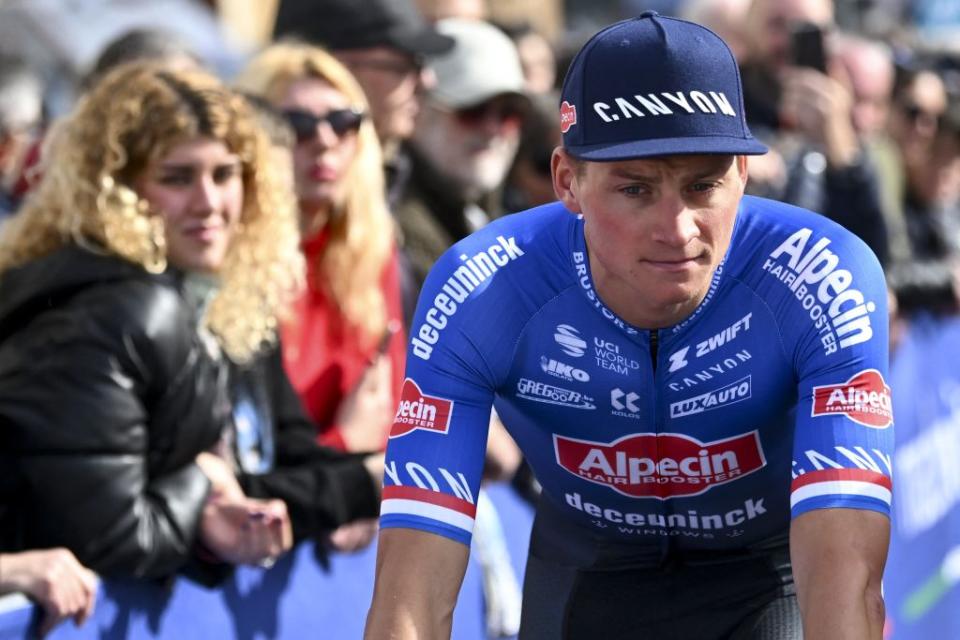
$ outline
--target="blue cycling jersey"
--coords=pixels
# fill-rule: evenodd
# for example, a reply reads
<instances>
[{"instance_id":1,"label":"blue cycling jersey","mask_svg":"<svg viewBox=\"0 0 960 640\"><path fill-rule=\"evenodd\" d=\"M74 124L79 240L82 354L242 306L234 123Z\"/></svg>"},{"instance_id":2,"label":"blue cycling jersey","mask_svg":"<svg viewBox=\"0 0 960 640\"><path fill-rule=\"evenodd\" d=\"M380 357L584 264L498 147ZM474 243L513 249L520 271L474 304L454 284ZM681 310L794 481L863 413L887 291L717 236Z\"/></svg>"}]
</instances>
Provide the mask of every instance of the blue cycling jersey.
<instances>
[{"instance_id":1,"label":"blue cycling jersey","mask_svg":"<svg viewBox=\"0 0 960 640\"><path fill-rule=\"evenodd\" d=\"M559 554L591 564L599 557L742 549L783 542L792 517L813 509L839 507L889 512L893 428L887 373L887 294L882 271L869 249L855 236L819 215L773 201L743 197L729 249L697 310L676 326L651 331L630 326L604 305L593 288L583 231L584 221L557 203L500 219L454 246L435 265L422 292L410 335L406 380L388 446L381 526L423 529L469 544L492 405L522 450L543 488L538 521L548 512L539 534Z\"/></svg>"}]
</instances>

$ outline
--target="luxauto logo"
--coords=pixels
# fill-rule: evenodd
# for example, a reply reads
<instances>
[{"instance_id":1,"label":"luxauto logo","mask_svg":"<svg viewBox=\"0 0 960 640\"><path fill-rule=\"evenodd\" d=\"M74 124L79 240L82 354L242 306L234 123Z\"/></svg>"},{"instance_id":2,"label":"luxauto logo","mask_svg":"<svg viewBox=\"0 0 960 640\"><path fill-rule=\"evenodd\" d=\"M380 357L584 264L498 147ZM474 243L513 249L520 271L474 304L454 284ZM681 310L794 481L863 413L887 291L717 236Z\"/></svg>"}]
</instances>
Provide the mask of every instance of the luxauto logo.
<instances>
[{"instance_id":1,"label":"luxauto logo","mask_svg":"<svg viewBox=\"0 0 960 640\"><path fill-rule=\"evenodd\" d=\"M553 434L557 463L571 474L591 482L606 486L623 495L636 498L649 497L664 499L702 494L713 487L733 481L763 468L766 464L758 433L755 431L708 443L682 434L672 433L649 434L645 433L627 435L611 443L580 440Z\"/></svg>"},{"instance_id":2,"label":"luxauto logo","mask_svg":"<svg viewBox=\"0 0 960 640\"><path fill-rule=\"evenodd\" d=\"M406 378L402 387L400 400L389 438L400 437L418 429L446 434L449 428L454 402L450 400L424 394L414 380Z\"/></svg>"},{"instance_id":3,"label":"luxauto logo","mask_svg":"<svg viewBox=\"0 0 960 640\"><path fill-rule=\"evenodd\" d=\"M556 331L554 335L555 340L565 354L574 357L581 357L586 354L587 342L580 337L580 332L573 326L566 324L561 324L556 327Z\"/></svg>"},{"instance_id":4,"label":"luxauto logo","mask_svg":"<svg viewBox=\"0 0 960 640\"><path fill-rule=\"evenodd\" d=\"M670 417L675 418L689 416L730 405L750 398L752 389L752 377L748 375L736 381L719 388L700 395L670 404Z\"/></svg>"}]
</instances>

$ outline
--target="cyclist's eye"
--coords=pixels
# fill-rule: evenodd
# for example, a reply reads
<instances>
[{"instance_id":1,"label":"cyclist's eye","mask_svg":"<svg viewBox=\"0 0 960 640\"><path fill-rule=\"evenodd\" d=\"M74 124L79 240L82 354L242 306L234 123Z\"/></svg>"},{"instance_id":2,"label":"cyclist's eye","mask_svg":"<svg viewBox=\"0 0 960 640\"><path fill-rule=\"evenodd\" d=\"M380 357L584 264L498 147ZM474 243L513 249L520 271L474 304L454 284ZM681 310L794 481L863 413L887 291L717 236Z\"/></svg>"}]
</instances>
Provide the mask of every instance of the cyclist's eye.
<instances>
[{"instance_id":1,"label":"cyclist's eye","mask_svg":"<svg viewBox=\"0 0 960 640\"><path fill-rule=\"evenodd\" d=\"M694 183L689 187L689 192L698 197L704 197L709 196L716 192L720 184L718 181L705 181Z\"/></svg>"}]
</instances>

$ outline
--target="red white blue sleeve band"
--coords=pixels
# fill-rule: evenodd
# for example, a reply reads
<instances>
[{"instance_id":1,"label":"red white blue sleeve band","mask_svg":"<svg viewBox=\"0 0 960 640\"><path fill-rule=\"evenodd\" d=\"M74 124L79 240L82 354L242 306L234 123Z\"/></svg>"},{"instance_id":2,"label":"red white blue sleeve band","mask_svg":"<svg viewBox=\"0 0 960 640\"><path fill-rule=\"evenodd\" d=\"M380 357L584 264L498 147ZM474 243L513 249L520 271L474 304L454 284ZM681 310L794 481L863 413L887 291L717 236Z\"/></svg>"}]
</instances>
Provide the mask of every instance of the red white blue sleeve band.
<instances>
[{"instance_id":1,"label":"red white blue sleeve band","mask_svg":"<svg viewBox=\"0 0 960 640\"><path fill-rule=\"evenodd\" d=\"M825 469L806 473L794 479L791 486L791 510L793 518L812 509L829 508L852 508L873 510L889 515L892 495L892 483L889 477L881 473L860 469Z\"/></svg>"},{"instance_id":2,"label":"red white blue sleeve band","mask_svg":"<svg viewBox=\"0 0 960 640\"><path fill-rule=\"evenodd\" d=\"M418 529L442 535L453 539L469 546L476 514L476 505L451 495L423 488L403 486L386 486L383 490L381 509L381 528L397 527Z\"/></svg>"}]
</instances>

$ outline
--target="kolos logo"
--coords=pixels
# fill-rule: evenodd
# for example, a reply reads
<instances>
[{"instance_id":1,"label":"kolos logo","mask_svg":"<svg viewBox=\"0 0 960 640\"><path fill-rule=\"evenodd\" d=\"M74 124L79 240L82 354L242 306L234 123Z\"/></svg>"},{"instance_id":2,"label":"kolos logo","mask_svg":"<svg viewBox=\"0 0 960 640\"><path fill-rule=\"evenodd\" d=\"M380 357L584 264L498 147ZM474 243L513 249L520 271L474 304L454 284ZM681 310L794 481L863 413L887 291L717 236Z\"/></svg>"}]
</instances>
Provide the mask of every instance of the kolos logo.
<instances>
[{"instance_id":1,"label":"kolos logo","mask_svg":"<svg viewBox=\"0 0 960 640\"><path fill-rule=\"evenodd\" d=\"M398 408L389 437L394 438L402 436L418 429L446 434L448 430L452 413L454 402L443 398L424 394L414 380L407 378L403 384Z\"/></svg>"},{"instance_id":2,"label":"kolos logo","mask_svg":"<svg viewBox=\"0 0 960 640\"><path fill-rule=\"evenodd\" d=\"M629 435L610 443L581 440L554 435L556 459L559 465L572 474L597 484L606 485L617 492L630 497L652 497L660 499L698 495L715 486L727 483L761 469L766 463L757 430L745 434L705 443L686 435L671 433Z\"/></svg>"},{"instance_id":3,"label":"kolos logo","mask_svg":"<svg viewBox=\"0 0 960 640\"><path fill-rule=\"evenodd\" d=\"M860 372L850 378L847 382L835 385L815 386L813 390L813 403L810 416L817 416L843 414L855 422L868 427L880 429L889 427L893 422L892 413L891 390L886 384L880 372L875 369L869 369Z\"/></svg>"}]
</instances>

